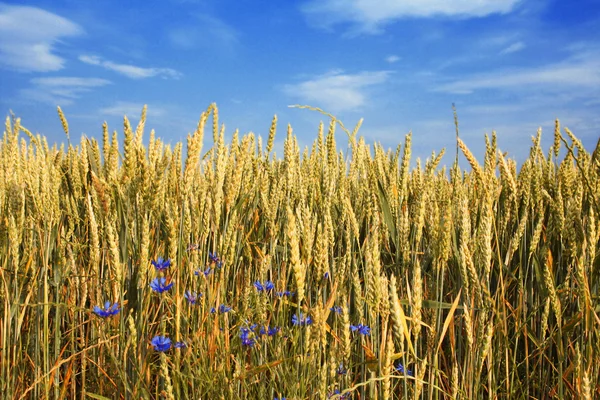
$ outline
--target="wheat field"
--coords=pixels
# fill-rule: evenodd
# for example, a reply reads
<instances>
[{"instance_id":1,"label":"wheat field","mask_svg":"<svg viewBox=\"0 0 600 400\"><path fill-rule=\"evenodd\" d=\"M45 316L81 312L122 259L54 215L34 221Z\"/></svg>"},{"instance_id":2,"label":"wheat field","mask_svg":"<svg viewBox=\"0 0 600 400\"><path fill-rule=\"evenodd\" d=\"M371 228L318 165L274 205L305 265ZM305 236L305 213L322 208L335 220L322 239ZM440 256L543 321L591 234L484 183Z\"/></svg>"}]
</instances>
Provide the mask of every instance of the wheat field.
<instances>
[{"instance_id":1,"label":"wheat field","mask_svg":"<svg viewBox=\"0 0 600 400\"><path fill-rule=\"evenodd\" d=\"M143 142L146 108L136 128L125 117L122 140L105 125L102 142L84 136L78 144L51 148L44 137L30 133L15 116L7 118L0 150L0 390L6 399L523 399L600 399L600 207L600 144L590 153L570 131L556 122L553 147L541 149L541 132L534 136L529 157L520 167L498 148L495 134L485 138L485 157L480 164L457 135L457 148L471 168L440 167L443 151L423 162L411 160L411 134L393 152L359 138L360 123L352 132L331 116L329 126L320 125L312 148L301 150L290 126L282 133L275 116L267 139L235 132L228 144L214 103L203 113L194 133L188 135L184 160L182 142L170 148L151 132L147 147ZM273 154L274 135L285 136L283 158ZM202 149L205 131L212 132L213 148ZM69 140L68 122L59 107L59 117ZM337 141L349 144L347 155L338 149Z\"/></svg>"}]
</instances>

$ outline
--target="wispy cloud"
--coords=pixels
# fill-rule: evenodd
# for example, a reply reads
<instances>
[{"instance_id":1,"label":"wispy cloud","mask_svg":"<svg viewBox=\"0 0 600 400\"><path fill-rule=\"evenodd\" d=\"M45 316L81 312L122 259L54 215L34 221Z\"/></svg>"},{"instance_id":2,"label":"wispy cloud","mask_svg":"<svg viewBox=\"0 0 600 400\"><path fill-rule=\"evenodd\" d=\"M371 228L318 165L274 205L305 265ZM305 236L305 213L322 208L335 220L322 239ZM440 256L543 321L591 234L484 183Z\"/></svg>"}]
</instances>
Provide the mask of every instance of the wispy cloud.
<instances>
[{"instance_id":1,"label":"wispy cloud","mask_svg":"<svg viewBox=\"0 0 600 400\"><path fill-rule=\"evenodd\" d=\"M366 71L355 74L345 74L341 71L337 70L299 83L285 85L283 89L285 93L291 97L297 98L335 112L356 109L366 104L367 100L366 90L370 87L384 83L389 79L390 71Z\"/></svg>"},{"instance_id":2,"label":"wispy cloud","mask_svg":"<svg viewBox=\"0 0 600 400\"><path fill-rule=\"evenodd\" d=\"M514 43L503 49L500 53L502 55L514 53L522 50L527 46L521 41Z\"/></svg>"},{"instance_id":3,"label":"wispy cloud","mask_svg":"<svg viewBox=\"0 0 600 400\"><path fill-rule=\"evenodd\" d=\"M21 95L28 99L36 101L49 103L53 105L68 105L73 103L75 99L79 98L83 93L88 92L95 88L111 84L108 80L96 78L64 77L46 77L42 78L35 78L30 81L33 87L28 88L21 90Z\"/></svg>"},{"instance_id":4,"label":"wispy cloud","mask_svg":"<svg viewBox=\"0 0 600 400\"><path fill-rule=\"evenodd\" d=\"M81 55L79 58L80 61L91 65L99 66L126 76L133 79L143 79L157 76L161 76L164 78L169 78L178 79L183 75L179 72L170 68L147 68L126 64L119 64L111 61L105 60L97 56Z\"/></svg>"},{"instance_id":5,"label":"wispy cloud","mask_svg":"<svg viewBox=\"0 0 600 400\"><path fill-rule=\"evenodd\" d=\"M65 60L61 57L53 53L55 45L62 38L80 35L84 32L79 25L67 19L41 9L34 7L4 5L0 3L0 66L23 72L39 72L56 71L64 68Z\"/></svg>"},{"instance_id":6,"label":"wispy cloud","mask_svg":"<svg viewBox=\"0 0 600 400\"><path fill-rule=\"evenodd\" d=\"M220 19L214 16L206 14L197 14L193 16L195 20L193 24L189 25L181 25L168 31L167 38L174 47L187 50L204 46L213 45L217 48L229 51L238 43L238 34L237 30Z\"/></svg>"},{"instance_id":7,"label":"wispy cloud","mask_svg":"<svg viewBox=\"0 0 600 400\"><path fill-rule=\"evenodd\" d=\"M591 89L596 90L600 88L600 55L584 54L559 63L533 68L525 68L509 70L499 70L494 72L482 74L475 74L471 77L457 80L440 86L435 90L438 91L461 94L466 94L483 89L520 89L535 86L537 91L541 86L548 91L567 88Z\"/></svg>"},{"instance_id":8,"label":"wispy cloud","mask_svg":"<svg viewBox=\"0 0 600 400\"><path fill-rule=\"evenodd\" d=\"M401 58L399 56L395 55L390 55L385 58L385 61L391 64L398 62Z\"/></svg>"},{"instance_id":9,"label":"wispy cloud","mask_svg":"<svg viewBox=\"0 0 600 400\"><path fill-rule=\"evenodd\" d=\"M412 17L421 18L438 16L464 18L481 17L498 13L507 13L513 10L520 0L506 0L502 1L494 0L457 0L453 1L441 0L405 0L401 1L381 0L312 0L304 4L302 10L313 22L326 26L330 26L340 23L348 22L358 25L360 32L373 33L379 32L382 26L399 19Z\"/></svg>"},{"instance_id":10,"label":"wispy cloud","mask_svg":"<svg viewBox=\"0 0 600 400\"><path fill-rule=\"evenodd\" d=\"M140 115L144 105L143 103L129 102L122 101L118 101L114 104L100 109L99 113L106 116L112 116L119 117L128 116L128 118L136 117ZM158 117L163 116L167 114L165 109L158 107L148 105L148 116Z\"/></svg>"}]
</instances>

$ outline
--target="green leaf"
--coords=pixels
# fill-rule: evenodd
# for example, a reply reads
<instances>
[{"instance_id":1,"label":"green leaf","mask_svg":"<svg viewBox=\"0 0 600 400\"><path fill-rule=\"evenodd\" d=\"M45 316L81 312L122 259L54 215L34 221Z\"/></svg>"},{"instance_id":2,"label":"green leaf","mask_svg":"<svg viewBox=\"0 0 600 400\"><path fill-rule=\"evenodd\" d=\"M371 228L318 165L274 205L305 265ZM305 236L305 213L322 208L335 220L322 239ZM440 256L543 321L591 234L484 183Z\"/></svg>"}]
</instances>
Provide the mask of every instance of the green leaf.
<instances>
[{"instance_id":1,"label":"green leaf","mask_svg":"<svg viewBox=\"0 0 600 400\"><path fill-rule=\"evenodd\" d=\"M96 394L87 392L86 395L94 399L101 400L110 400L109 398Z\"/></svg>"}]
</instances>

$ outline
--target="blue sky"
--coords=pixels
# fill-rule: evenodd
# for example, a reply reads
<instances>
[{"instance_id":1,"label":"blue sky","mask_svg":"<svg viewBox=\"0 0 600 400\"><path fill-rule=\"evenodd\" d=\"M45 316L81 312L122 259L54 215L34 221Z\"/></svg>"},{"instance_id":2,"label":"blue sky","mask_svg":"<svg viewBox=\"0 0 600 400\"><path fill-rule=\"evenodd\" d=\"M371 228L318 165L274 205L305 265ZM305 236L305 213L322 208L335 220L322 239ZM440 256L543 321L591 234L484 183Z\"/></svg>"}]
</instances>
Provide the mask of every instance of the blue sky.
<instances>
[{"instance_id":1,"label":"blue sky","mask_svg":"<svg viewBox=\"0 0 600 400\"><path fill-rule=\"evenodd\" d=\"M532 136L542 126L545 150L552 141L554 118L560 118L592 151L600 134L600 1L506 0L315 0L294 1L192 0L102 1L50 0L0 3L0 106L5 116L12 110L29 130L46 135L51 143L66 141L55 109L58 104L65 111L74 141L83 134L100 139L102 122L107 121L110 129L121 132L124 113L136 125L143 104L149 104L147 128L155 128L157 136L172 144L183 140L195 127L200 114L211 103L216 101L229 138L237 127L242 134L252 131L266 139L272 116L277 113L280 122L277 139L279 149L285 136L285 124L291 123L302 147L311 145L323 116L311 111L288 108L294 104L307 104L329 110L351 128L364 117L360 133L368 142L395 148L409 131L413 132L413 155L426 159L433 150L448 149L443 164L452 164L455 148L452 103L458 108L461 137L482 162L484 134L497 130L499 147L521 162L527 156ZM347 144L345 133L338 129L337 142L342 149Z\"/></svg>"}]
</instances>

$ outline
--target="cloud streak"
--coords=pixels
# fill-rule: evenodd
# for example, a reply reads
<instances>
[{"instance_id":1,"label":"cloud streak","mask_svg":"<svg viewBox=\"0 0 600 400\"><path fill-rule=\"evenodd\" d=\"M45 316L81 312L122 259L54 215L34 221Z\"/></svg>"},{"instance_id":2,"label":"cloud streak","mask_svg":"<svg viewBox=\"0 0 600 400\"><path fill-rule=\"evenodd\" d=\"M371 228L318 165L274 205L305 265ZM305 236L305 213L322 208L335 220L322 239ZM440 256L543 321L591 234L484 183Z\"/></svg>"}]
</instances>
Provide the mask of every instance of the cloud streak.
<instances>
[{"instance_id":1,"label":"cloud streak","mask_svg":"<svg viewBox=\"0 0 600 400\"><path fill-rule=\"evenodd\" d=\"M64 68L65 60L54 53L54 47L62 38L79 36L83 34L83 29L72 21L36 7L12 6L0 4L0 66L21 72L42 72L57 71Z\"/></svg>"},{"instance_id":2,"label":"cloud streak","mask_svg":"<svg viewBox=\"0 0 600 400\"><path fill-rule=\"evenodd\" d=\"M206 14L197 14L193 16L195 20L193 25L187 25L179 26L168 31L167 37L172 46L179 49L188 50L199 47L206 46L213 46L218 49L231 51L238 42L238 34L237 30L217 17Z\"/></svg>"},{"instance_id":3,"label":"cloud streak","mask_svg":"<svg viewBox=\"0 0 600 400\"><path fill-rule=\"evenodd\" d=\"M398 62L401 58L399 56L395 55L390 55L385 58L385 61L391 64Z\"/></svg>"},{"instance_id":4,"label":"cloud streak","mask_svg":"<svg viewBox=\"0 0 600 400\"><path fill-rule=\"evenodd\" d=\"M333 71L296 84L288 84L283 87L283 91L290 97L297 98L332 111L337 112L357 109L366 104L367 100L367 95L366 90L370 87L382 84L388 80L390 73L389 71L366 71L355 74L346 74L341 71Z\"/></svg>"},{"instance_id":5,"label":"cloud streak","mask_svg":"<svg viewBox=\"0 0 600 400\"><path fill-rule=\"evenodd\" d=\"M506 0L502 1L494 0L457 0L450 2L446 0L405 0L401 1L383 0L311 0L301 7L302 11L314 22L328 27L336 24L348 22L359 26L360 31L368 33L378 33L384 25L403 18L428 18L441 16L443 17L466 18L483 17L492 14L505 14L511 12L520 0Z\"/></svg>"},{"instance_id":6,"label":"cloud streak","mask_svg":"<svg viewBox=\"0 0 600 400\"><path fill-rule=\"evenodd\" d=\"M178 79L183 75L179 72L170 68L147 68L126 64L120 64L107 60L105 60L97 56L82 55L78 58L82 62L90 65L99 66L133 79L144 79L159 76L165 78Z\"/></svg>"},{"instance_id":7,"label":"cloud streak","mask_svg":"<svg viewBox=\"0 0 600 400\"><path fill-rule=\"evenodd\" d=\"M103 115L110 116L119 117L128 116L128 118L136 117L140 115L144 105L143 103L127 102L123 101L119 101L111 106L105 107L100 109L99 113ZM158 117L162 116L166 114L166 110L156 107L152 106L148 106L148 116Z\"/></svg>"},{"instance_id":8,"label":"cloud streak","mask_svg":"<svg viewBox=\"0 0 600 400\"><path fill-rule=\"evenodd\" d=\"M63 77L46 77L42 78L35 78L30 81L33 87L21 90L21 95L26 98L39 102L49 103L53 105L68 105L73 104L75 99L79 98L82 94L91 91L92 89L108 85L112 83L108 80L97 78Z\"/></svg>"},{"instance_id":9,"label":"cloud streak","mask_svg":"<svg viewBox=\"0 0 600 400\"><path fill-rule=\"evenodd\" d=\"M513 70L500 70L495 72L482 74L475 74L471 77L457 80L453 82L441 85L434 91L462 94L466 94L485 89L520 89L533 86L537 89L541 87L548 91L567 88L594 89L600 89L600 57L586 57L577 57L560 63L534 68L525 68Z\"/></svg>"},{"instance_id":10,"label":"cloud streak","mask_svg":"<svg viewBox=\"0 0 600 400\"><path fill-rule=\"evenodd\" d=\"M503 49L499 54L504 55L514 53L522 50L527 46L521 41L514 43Z\"/></svg>"}]
</instances>

